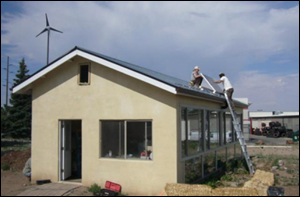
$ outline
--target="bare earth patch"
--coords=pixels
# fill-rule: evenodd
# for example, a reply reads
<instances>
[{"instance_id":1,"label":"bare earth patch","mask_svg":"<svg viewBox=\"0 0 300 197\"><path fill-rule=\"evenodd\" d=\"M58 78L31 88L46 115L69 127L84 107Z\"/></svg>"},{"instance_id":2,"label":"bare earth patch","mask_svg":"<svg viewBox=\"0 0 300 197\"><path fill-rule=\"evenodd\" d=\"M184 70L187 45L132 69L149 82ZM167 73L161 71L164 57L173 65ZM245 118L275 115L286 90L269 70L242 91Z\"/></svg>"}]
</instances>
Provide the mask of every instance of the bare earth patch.
<instances>
[{"instance_id":1,"label":"bare earth patch","mask_svg":"<svg viewBox=\"0 0 300 197\"><path fill-rule=\"evenodd\" d=\"M23 174L22 172L3 171L1 171L1 196L15 196L25 191L26 190L31 188L35 186L35 185L30 184L27 179Z\"/></svg>"}]
</instances>

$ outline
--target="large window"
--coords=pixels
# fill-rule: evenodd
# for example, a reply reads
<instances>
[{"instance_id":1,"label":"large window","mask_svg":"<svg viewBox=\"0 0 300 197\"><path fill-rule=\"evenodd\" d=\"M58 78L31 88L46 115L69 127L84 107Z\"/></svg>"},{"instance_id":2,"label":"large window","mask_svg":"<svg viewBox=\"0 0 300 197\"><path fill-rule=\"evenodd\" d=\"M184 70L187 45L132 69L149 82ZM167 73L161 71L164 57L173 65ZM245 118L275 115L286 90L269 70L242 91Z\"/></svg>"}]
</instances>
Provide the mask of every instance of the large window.
<instances>
[{"instance_id":1,"label":"large window","mask_svg":"<svg viewBox=\"0 0 300 197\"><path fill-rule=\"evenodd\" d=\"M210 148L212 149L218 147L220 144L220 128L219 123L220 125L220 119L219 112L215 111L210 111L210 143Z\"/></svg>"},{"instance_id":2,"label":"large window","mask_svg":"<svg viewBox=\"0 0 300 197\"><path fill-rule=\"evenodd\" d=\"M202 140L203 132L203 128L202 130L203 124L203 111L201 110L186 108L182 108L181 114L181 128L182 154L184 156L191 156L203 151L203 138Z\"/></svg>"},{"instance_id":3,"label":"large window","mask_svg":"<svg viewBox=\"0 0 300 197\"><path fill-rule=\"evenodd\" d=\"M101 156L103 157L116 158L125 159L125 149L124 145L125 139L124 126L124 122L118 121L102 121L101 123L102 127L101 132L102 130L102 152Z\"/></svg>"},{"instance_id":4,"label":"large window","mask_svg":"<svg viewBox=\"0 0 300 197\"><path fill-rule=\"evenodd\" d=\"M153 160L152 135L152 122L148 121L147 122L141 121L101 121L101 157L104 158L134 159L149 160Z\"/></svg>"},{"instance_id":5,"label":"large window","mask_svg":"<svg viewBox=\"0 0 300 197\"><path fill-rule=\"evenodd\" d=\"M235 133L233 128L232 117L230 113L226 113L225 117L226 121L226 141L227 143L231 143L235 141Z\"/></svg>"}]
</instances>

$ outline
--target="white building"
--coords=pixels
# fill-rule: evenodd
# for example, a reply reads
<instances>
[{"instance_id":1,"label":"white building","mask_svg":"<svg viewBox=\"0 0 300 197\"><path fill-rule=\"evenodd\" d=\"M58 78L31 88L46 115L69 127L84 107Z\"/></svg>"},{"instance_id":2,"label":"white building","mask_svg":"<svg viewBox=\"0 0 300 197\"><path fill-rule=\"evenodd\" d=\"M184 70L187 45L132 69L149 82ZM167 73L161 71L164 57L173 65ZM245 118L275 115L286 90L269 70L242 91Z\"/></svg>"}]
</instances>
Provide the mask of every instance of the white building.
<instances>
[{"instance_id":1,"label":"white building","mask_svg":"<svg viewBox=\"0 0 300 197\"><path fill-rule=\"evenodd\" d=\"M267 123L273 121L277 121L279 122L284 126L289 129L293 129L293 131L295 131L299 130L299 111L295 112L289 111L284 112L274 111L264 112L266 111L256 111L254 112L250 112L250 120L251 128L261 128L261 123Z\"/></svg>"}]
</instances>

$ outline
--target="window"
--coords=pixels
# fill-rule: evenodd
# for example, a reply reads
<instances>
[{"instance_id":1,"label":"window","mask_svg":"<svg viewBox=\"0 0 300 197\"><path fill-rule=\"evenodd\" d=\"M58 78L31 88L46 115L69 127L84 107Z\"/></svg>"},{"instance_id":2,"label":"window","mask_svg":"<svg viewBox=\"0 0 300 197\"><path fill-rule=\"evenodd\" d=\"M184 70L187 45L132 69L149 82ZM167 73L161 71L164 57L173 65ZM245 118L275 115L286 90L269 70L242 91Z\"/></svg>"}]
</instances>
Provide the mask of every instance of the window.
<instances>
[{"instance_id":1,"label":"window","mask_svg":"<svg viewBox=\"0 0 300 197\"><path fill-rule=\"evenodd\" d=\"M202 127L203 117L203 110L194 109L188 108L182 108L181 115L181 132L182 152L182 156L191 156L203 151L203 141L202 137L203 135L202 131L203 131Z\"/></svg>"},{"instance_id":2,"label":"window","mask_svg":"<svg viewBox=\"0 0 300 197\"><path fill-rule=\"evenodd\" d=\"M82 85L86 85L90 84L90 64L82 64L81 66L80 64L79 71L79 84Z\"/></svg>"},{"instance_id":3,"label":"window","mask_svg":"<svg viewBox=\"0 0 300 197\"><path fill-rule=\"evenodd\" d=\"M102 130L101 128L102 134L102 154L101 152L102 157L125 159L124 142L125 142L124 127L124 122L118 121L102 121Z\"/></svg>"},{"instance_id":4,"label":"window","mask_svg":"<svg viewBox=\"0 0 300 197\"><path fill-rule=\"evenodd\" d=\"M210 141L211 137L210 132L210 113L209 111L205 111L206 115L205 126L205 139L206 149L209 150L210 148Z\"/></svg>"},{"instance_id":5,"label":"window","mask_svg":"<svg viewBox=\"0 0 300 197\"><path fill-rule=\"evenodd\" d=\"M151 160L153 159L152 136L152 122L148 121L147 122L141 121L101 121L101 148L101 157L104 158L132 159Z\"/></svg>"},{"instance_id":6,"label":"window","mask_svg":"<svg viewBox=\"0 0 300 197\"><path fill-rule=\"evenodd\" d=\"M217 111L210 111L210 143L210 149L218 147L220 144L220 127L219 125L220 121L219 112Z\"/></svg>"},{"instance_id":7,"label":"window","mask_svg":"<svg viewBox=\"0 0 300 197\"><path fill-rule=\"evenodd\" d=\"M226 121L226 141L227 143L231 143L235 141L235 136L232 121L232 117L230 113L226 113L225 117Z\"/></svg>"}]
</instances>

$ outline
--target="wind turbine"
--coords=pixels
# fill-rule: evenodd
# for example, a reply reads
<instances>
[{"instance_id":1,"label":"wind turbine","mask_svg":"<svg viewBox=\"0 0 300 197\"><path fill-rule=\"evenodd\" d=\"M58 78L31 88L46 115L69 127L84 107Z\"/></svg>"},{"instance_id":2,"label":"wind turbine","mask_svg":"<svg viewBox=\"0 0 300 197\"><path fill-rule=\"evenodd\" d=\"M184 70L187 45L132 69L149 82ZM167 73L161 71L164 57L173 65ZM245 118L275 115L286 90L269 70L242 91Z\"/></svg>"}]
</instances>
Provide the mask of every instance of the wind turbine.
<instances>
[{"instance_id":1,"label":"wind turbine","mask_svg":"<svg viewBox=\"0 0 300 197\"><path fill-rule=\"evenodd\" d=\"M40 33L35 37L37 37L47 31L48 32L47 45L47 66L49 63L49 46L50 32L51 30L54 31L61 33L64 33L62 32L51 27L50 27L48 19L47 14L45 14L46 18L46 28Z\"/></svg>"}]
</instances>

